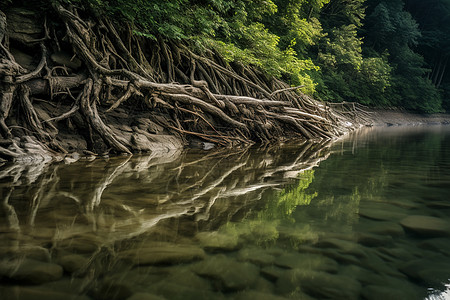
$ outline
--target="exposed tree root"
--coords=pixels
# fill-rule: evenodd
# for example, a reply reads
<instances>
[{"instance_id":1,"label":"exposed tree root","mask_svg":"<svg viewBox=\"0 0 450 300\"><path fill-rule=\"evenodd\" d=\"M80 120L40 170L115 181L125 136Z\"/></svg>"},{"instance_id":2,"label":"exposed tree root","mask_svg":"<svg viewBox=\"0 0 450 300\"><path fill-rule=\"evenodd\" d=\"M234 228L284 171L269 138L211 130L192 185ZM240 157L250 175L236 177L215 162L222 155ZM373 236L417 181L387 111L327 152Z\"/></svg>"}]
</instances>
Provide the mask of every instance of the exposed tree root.
<instances>
[{"instance_id":1,"label":"exposed tree root","mask_svg":"<svg viewBox=\"0 0 450 300\"><path fill-rule=\"evenodd\" d=\"M116 153L130 153L146 148L138 144L153 134L177 135L183 140L191 136L223 146L230 146L243 143L263 142L298 137L309 139L330 139L347 131L351 126L348 122L364 122L364 111L359 118L358 108L336 110L320 103L298 91L303 86L291 87L275 78L269 79L258 70L247 67L232 67L216 54L199 55L190 51L186 44L176 43L159 38L156 42L132 35L132 30L114 25L110 20L94 18L86 12L55 6L54 12L60 20L49 25L36 19L36 30L40 30L45 38L9 39L8 32L0 32L0 71L0 132L3 138L8 140L32 132L36 139L48 148L61 153L67 145L61 132L82 136L88 149L71 149L92 151L98 153L111 150ZM18 63L9 48L10 43L20 49L30 52L40 49L40 59L32 71ZM9 159L16 159L19 152L1 147L0 156ZM57 108L33 100L37 95L47 97ZM53 32L55 37L49 38L49 32ZM133 125L139 118L139 126Z\"/></svg>"}]
</instances>

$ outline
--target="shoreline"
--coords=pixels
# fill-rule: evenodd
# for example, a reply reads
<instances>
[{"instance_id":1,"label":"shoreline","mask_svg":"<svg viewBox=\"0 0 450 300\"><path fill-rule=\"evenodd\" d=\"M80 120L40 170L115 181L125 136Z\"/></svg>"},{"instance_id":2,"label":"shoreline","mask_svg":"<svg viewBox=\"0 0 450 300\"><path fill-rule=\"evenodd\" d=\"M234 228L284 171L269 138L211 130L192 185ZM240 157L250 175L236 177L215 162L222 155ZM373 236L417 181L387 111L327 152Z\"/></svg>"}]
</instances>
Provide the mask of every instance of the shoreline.
<instances>
[{"instance_id":1,"label":"shoreline","mask_svg":"<svg viewBox=\"0 0 450 300\"><path fill-rule=\"evenodd\" d=\"M431 115L421 114L415 113L404 110L396 109L385 109L376 108L367 110L371 116L372 126L406 126L429 125L450 125L450 114L446 113L430 114Z\"/></svg>"}]
</instances>

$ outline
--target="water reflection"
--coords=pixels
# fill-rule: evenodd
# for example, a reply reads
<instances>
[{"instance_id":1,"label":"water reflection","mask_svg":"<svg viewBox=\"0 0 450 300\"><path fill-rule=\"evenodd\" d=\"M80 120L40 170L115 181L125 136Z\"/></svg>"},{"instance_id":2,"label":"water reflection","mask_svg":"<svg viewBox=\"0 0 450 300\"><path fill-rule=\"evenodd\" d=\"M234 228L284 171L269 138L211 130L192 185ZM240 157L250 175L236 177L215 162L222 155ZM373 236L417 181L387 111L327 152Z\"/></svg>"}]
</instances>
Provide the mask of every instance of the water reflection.
<instances>
[{"instance_id":1,"label":"water reflection","mask_svg":"<svg viewBox=\"0 0 450 300\"><path fill-rule=\"evenodd\" d=\"M450 261L450 207L448 203L450 172L450 130L438 127L409 129L367 130L333 143L306 143L234 150L171 152L163 156L142 156L78 162L72 165L63 164L32 166L6 165L0 171L0 186L3 200L0 216L0 293L8 299L60 298L95 299L152 299L159 296L168 299L259 299L263 297L303 299L424 299L438 299L449 277Z\"/></svg>"},{"instance_id":2,"label":"water reflection","mask_svg":"<svg viewBox=\"0 0 450 300\"><path fill-rule=\"evenodd\" d=\"M174 152L161 156L146 156L87 161L71 165L13 165L4 167L0 175L3 202L1 219L2 255L16 255L22 252L47 251L46 256L51 257L51 251L69 246L87 248L97 251L103 247L109 247L115 243L137 236L166 230L176 237L179 233L165 227L181 217L183 221L193 223L178 229L199 227L203 230L217 228L232 219L236 221L245 217L268 190L277 189L303 171L315 166L328 155L328 144L303 143L285 147L283 152L274 147L265 149L244 149L240 151L196 152Z\"/></svg>"}]
</instances>

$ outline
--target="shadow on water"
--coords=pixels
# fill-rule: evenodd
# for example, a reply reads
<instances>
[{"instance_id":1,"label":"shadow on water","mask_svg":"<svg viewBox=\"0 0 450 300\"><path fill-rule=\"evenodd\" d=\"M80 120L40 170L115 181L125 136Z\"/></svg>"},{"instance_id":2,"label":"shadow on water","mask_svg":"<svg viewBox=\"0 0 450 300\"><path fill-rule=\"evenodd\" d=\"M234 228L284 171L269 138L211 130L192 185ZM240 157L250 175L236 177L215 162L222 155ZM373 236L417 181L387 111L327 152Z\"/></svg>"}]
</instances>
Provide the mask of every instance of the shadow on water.
<instances>
[{"instance_id":1,"label":"shadow on water","mask_svg":"<svg viewBox=\"0 0 450 300\"><path fill-rule=\"evenodd\" d=\"M70 165L5 165L0 170L0 186L3 198L0 213L0 294L7 299L223 299L425 299L446 299L445 288L450 276L450 205L448 201L450 174L450 130L440 127L367 129L333 143L300 143L232 151L224 149L212 152L194 150L156 155L83 161Z\"/></svg>"}]
</instances>

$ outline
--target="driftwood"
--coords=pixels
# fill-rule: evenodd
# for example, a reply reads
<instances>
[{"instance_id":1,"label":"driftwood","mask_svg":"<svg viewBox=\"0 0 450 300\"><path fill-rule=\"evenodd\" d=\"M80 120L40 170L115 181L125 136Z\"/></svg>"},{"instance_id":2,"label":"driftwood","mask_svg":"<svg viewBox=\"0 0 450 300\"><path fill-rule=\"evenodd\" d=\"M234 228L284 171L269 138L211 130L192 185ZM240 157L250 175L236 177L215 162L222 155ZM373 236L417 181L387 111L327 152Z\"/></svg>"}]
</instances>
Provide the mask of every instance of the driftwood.
<instances>
[{"instance_id":1,"label":"driftwood","mask_svg":"<svg viewBox=\"0 0 450 300\"><path fill-rule=\"evenodd\" d=\"M85 10L83 20L79 11L55 4L53 13L60 17L52 24L36 19L36 28L41 27L42 38L9 36L7 26L14 27L18 24L8 24L8 14L0 13L0 132L4 140L8 140L25 135L32 135L45 146L60 153L65 151L64 137L58 135L62 129L83 137L87 149L79 149L98 153L103 151L129 154L141 148L133 143L132 134L146 135L126 128L121 131L115 128L134 121L134 114L144 115L153 127L144 128L146 133L152 133L154 127L162 128L162 134L175 135L185 141L192 137L225 146L258 142L268 142L296 137L308 139L330 139L346 132L349 127L349 116L317 102L299 91L302 86L292 87L274 78L268 82L267 76L252 67L234 69L219 56L211 53L201 55L190 50L187 43L169 41L159 38L156 42L133 35L131 30L115 24L109 20L91 16ZM21 65L11 51L11 44L17 45L31 53L40 53L32 70ZM1 148L0 157L13 160L18 154L11 149ZM35 99L43 99L53 105L44 109L41 102ZM64 56L56 53L62 49L67 52ZM115 118L115 124L110 123L111 118ZM58 30L50 26L60 26Z\"/></svg>"}]
</instances>

